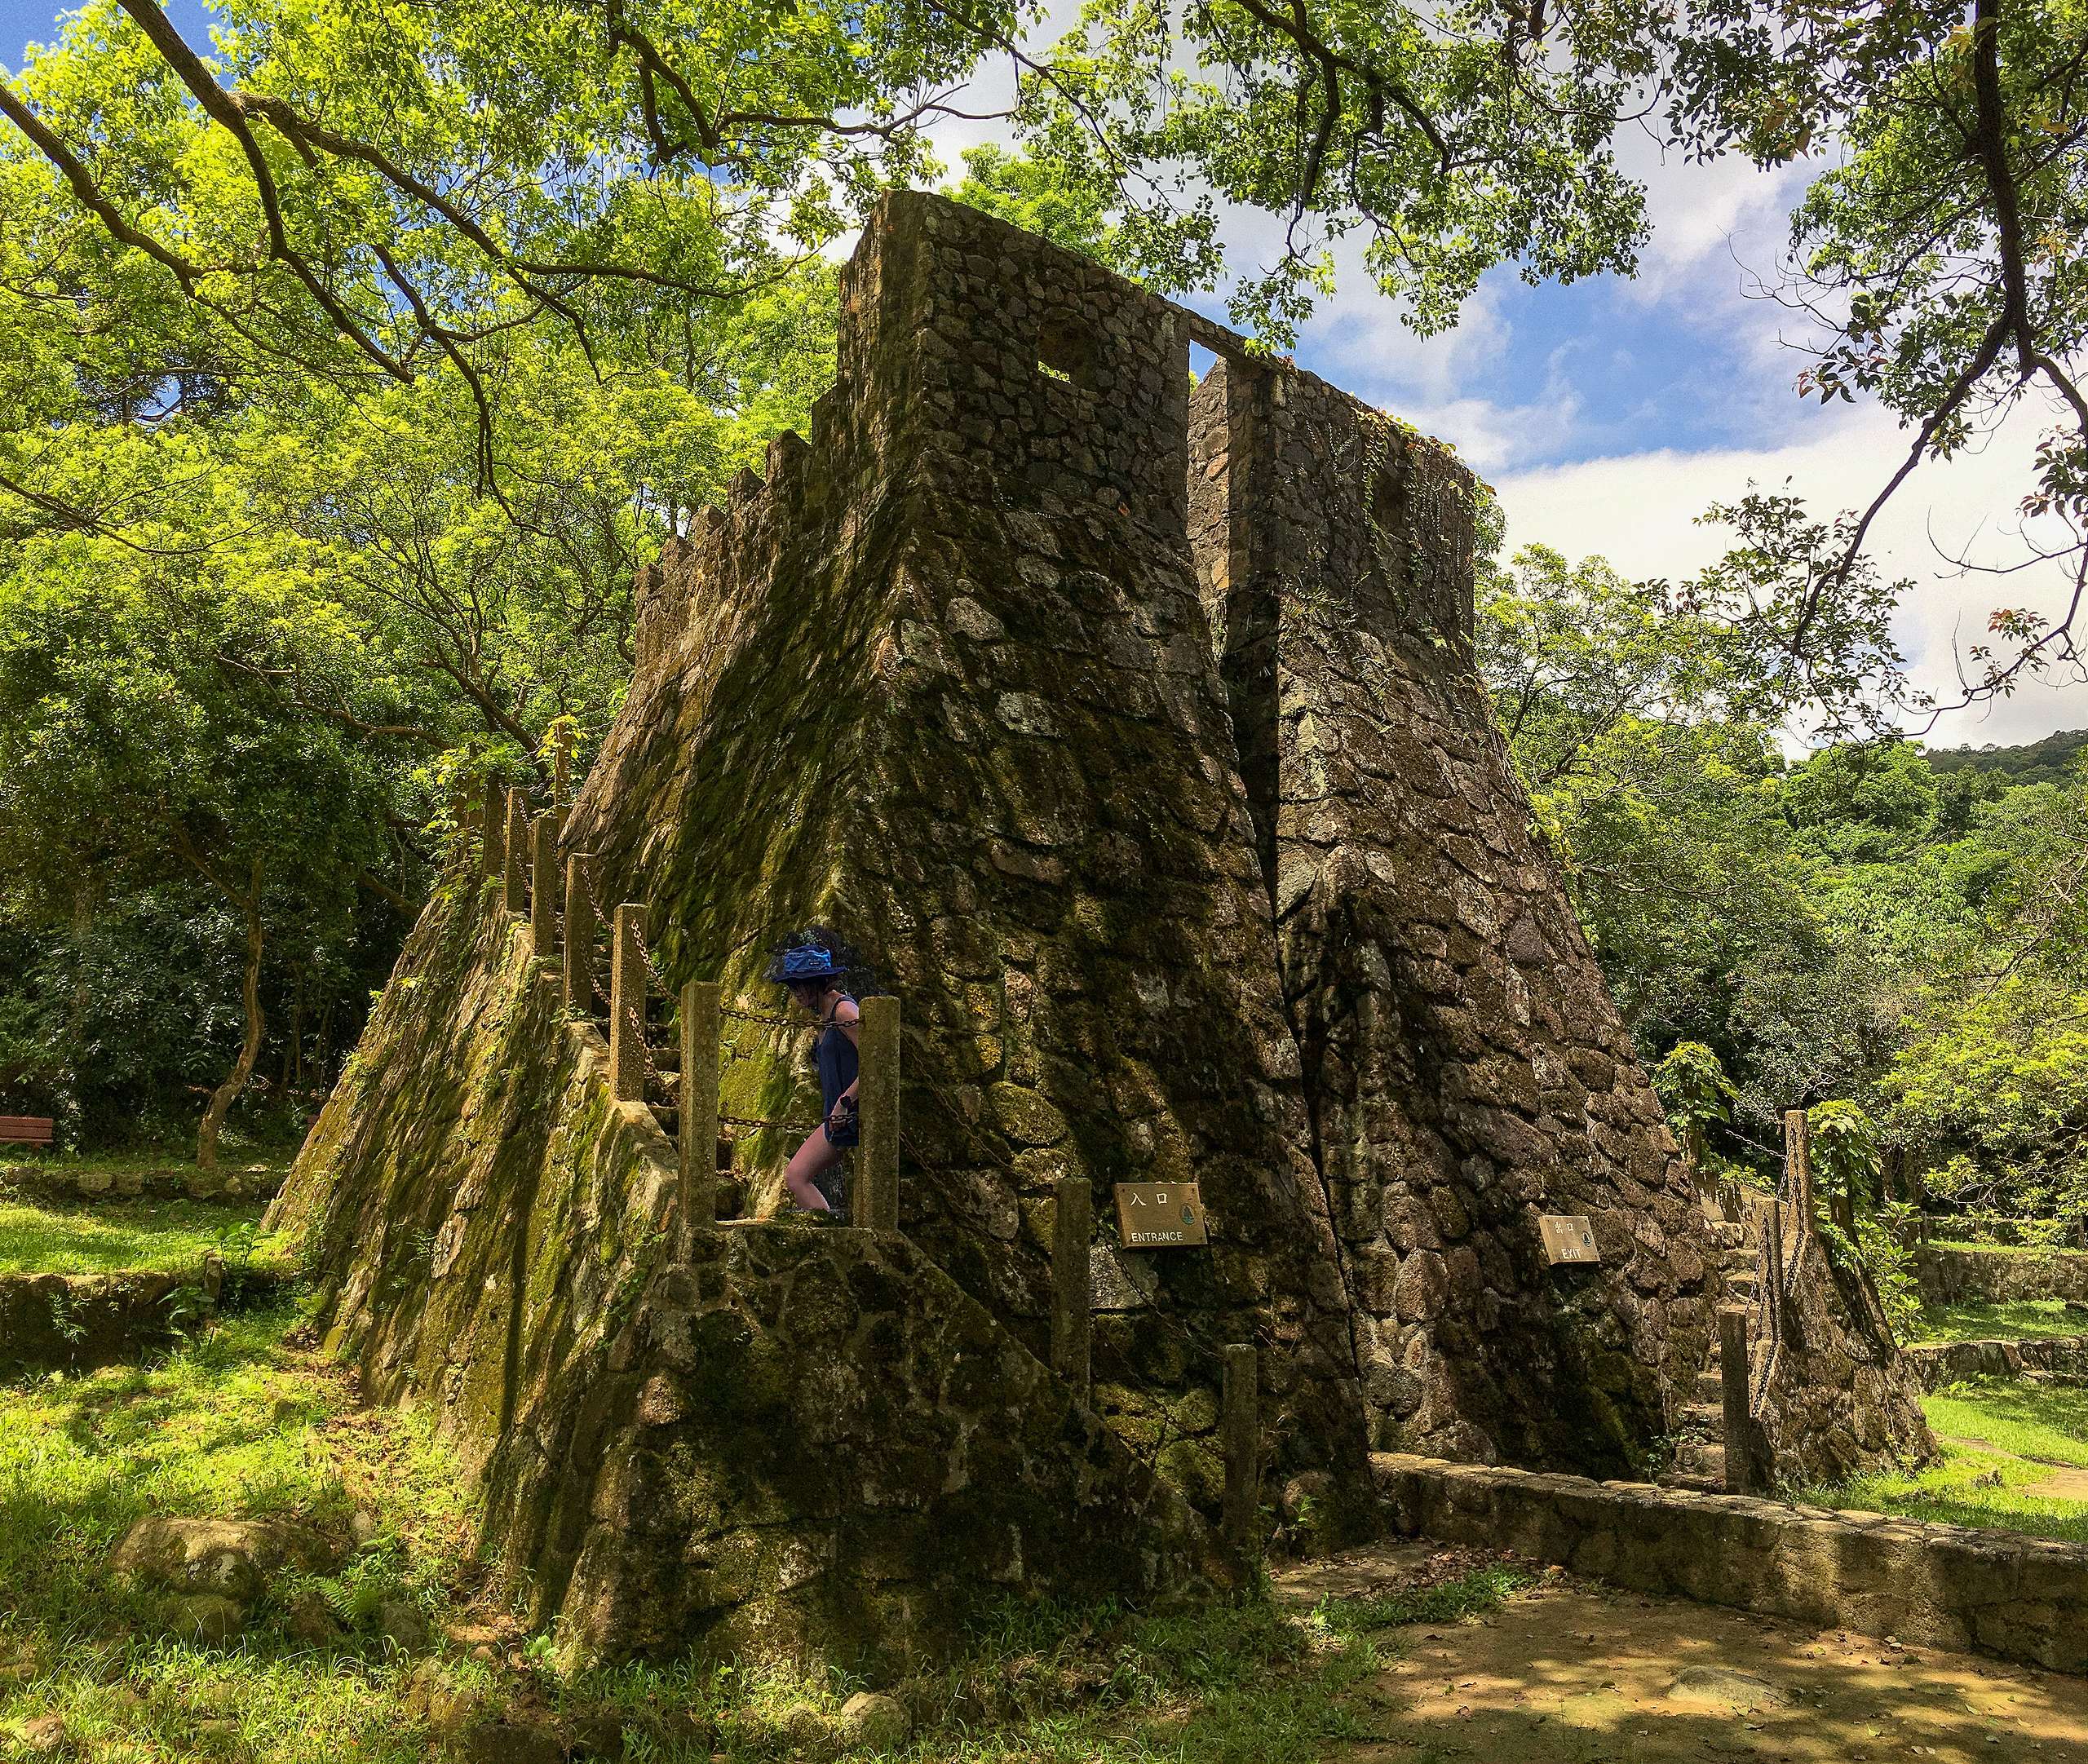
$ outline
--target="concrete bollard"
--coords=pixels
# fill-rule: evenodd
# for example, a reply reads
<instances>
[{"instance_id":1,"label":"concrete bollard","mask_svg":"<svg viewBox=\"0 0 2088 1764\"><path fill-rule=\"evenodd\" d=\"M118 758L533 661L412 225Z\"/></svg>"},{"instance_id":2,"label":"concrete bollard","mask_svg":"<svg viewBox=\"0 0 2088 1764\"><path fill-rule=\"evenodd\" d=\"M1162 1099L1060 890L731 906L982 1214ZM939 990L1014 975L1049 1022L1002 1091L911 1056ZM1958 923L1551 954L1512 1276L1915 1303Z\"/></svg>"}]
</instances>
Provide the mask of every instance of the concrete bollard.
<instances>
[{"instance_id":1,"label":"concrete bollard","mask_svg":"<svg viewBox=\"0 0 2088 1764\"><path fill-rule=\"evenodd\" d=\"M507 797L503 860L502 867L503 907L508 913L520 916L526 907L524 867L529 859L529 825L524 794L520 789L510 789Z\"/></svg>"},{"instance_id":2,"label":"concrete bollard","mask_svg":"<svg viewBox=\"0 0 2088 1764\"><path fill-rule=\"evenodd\" d=\"M644 1023L646 975L639 930L644 909L639 904L625 903L616 907L613 922L613 948L610 994L609 1073L613 1096L618 1101L644 1101L645 1082Z\"/></svg>"},{"instance_id":3,"label":"concrete bollard","mask_svg":"<svg viewBox=\"0 0 2088 1764\"><path fill-rule=\"evenodd\" d=\"M1740 1306L1721 1306L1719 1310L1726 1489L1728 1492L1747 1493L1753 1487L1750 1431L1750 1367L1746 1309Z\"/></svg>"},{"instance_id":4,"label":"concrete bollard","mask_svg":"<svg viewBox=\"0 0 2088 1764\"><path fill-rule=\"evenodd\" d=\"M1223 1470L1221 1529L1223 1542L1242 1563L1250 1566L1259 1560L1260 1455L1258 1351L1250 1345L1231 1345L1225 1347L1220 1419L1220 1446Z\"/></svg>"},{"instance_id":5,"label":"concrete bollard","mask_svg":"<svg viewBox=\"0 0 2088 1764\"><path fill-rule=\"evenodd\" d=\"M533 824L530 886L530 917L533 956L538 961L548 962L556 959L559 896L556 847L558 829L555 816L548 812L538 816Z\"/></svg>"},{"instance_id":6,"label":"concrete bollard","mask_svg":"<svg viewBox=\"0 0 2088 1764\"><path fill-rule=\"evenodd\" d=\"M859 1032L859 1085L860 1140L852 1211L854 1224L874 1230L896 1231L899 1221L898 1167L900 1015L899 1000L890 997L870 997L861 1001Z\"/></svg>"},{"instance_id":7,"label":"concrete bollard","mask_svg":"<svg viewBox=\"0 0 2088 1764\"><path fill-rule=\"evenodd\" d=\"M1056 1183L1053 1249L1053 1301L1051 1351L1052 1370L1072 1387L1084 1406L1090 1404L1091 1390L1091 1303L1090 1259L1092 1222L1091 1186L1088 1178L1067 1176Z\"/></svg>"},{"instance_id":8,"label":"concrete bollard","mask_svg":"<svg viewBox=\"0 0 2088 1764\"><path fill-rule=\"evenodd\" d=\"M480 818L481 827L481 876L489 881L501 877L503 869L505 846L505 798L502 787L497 777L489 776L484 783Z\"/></svg>"},{"instance_id":9,"label":"concrete bollard","mask_svg":"<svg viewBox=\"0 0 2088 1764\"><path fill-rule=\"evenodd\" d=\"M692 981L682 987L679 1001L679 1212L683 1260L692 1253L692 1231L715 1222L717 1200L716 1165L719 1122L723 988L719 983Z\"/></svg>"},{"instance_id":10,"label":"concrete bollard","mask_svg":"<svg viewBox=\"0 0 2088 1764\"><path fill-rule=\"evenodd\" d=\"M1789 1190L1798 1210L1798 1229L1808 1235L1816 1231L1816 1203L1809 1148L1809 1118L1805 1110L1787 1110L1785 1118L1785 1162Z\"/></svg>"},{"instance_id":11,"label":"concrete bollard","mask_svg":"<svg viewBox=\"0 0 2088 1764\"><path fill-rule=\"evenodd\" d=\"M594 979L595 915L582 871L582 860L576 854L567 858L565 870L564 928L564 1005L568 1015L591 1019L594 1016Z\"/></svg>"}]
</instances>

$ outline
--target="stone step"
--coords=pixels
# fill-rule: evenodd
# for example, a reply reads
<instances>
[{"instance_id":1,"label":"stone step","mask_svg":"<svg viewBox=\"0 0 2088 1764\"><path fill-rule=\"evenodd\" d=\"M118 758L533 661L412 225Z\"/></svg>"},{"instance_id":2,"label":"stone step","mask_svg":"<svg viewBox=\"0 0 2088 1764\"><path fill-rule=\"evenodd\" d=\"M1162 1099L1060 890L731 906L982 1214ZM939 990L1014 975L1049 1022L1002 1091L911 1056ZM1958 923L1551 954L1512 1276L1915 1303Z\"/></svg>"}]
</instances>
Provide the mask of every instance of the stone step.
<instances>
[{"instance_id":1,"label":"stone step","mask_svg":"<svg viewBox=\"0 0 2088 1764\"><path fill-rule=\"evenodd\" d=\"M1683 1429L1700 1437L1716 1438L1722 1434L1723 1415L1722 1402L1698 1401L1685 1404L1679 1411L1678 1420Z\"/></svg>"},{"instance_id":2,"label":"stone step","mask_svg":"<svg viewBox=\"0 0 2088 1764\"><path fill-rule=\"evenodd\" d=\"M1674 1466L1676 1474L1686 1475L1692 1474L1715 1478L1723 1488L1725 1470L1725 1452L1723 1444L1709 1442L1684 1441L1678 1446Z\"/></svg>"},{"instance_id":3,"label":"stone step","mask_svg":"<svg viewBox=\"0 0 2088 1764\"><path fill-rule=\"evenodd\" d=\"M1745 1227L1741 1224L1719 1220L1709 1222L1707 1228L1710 1241L1721 1249L1728 1249L1744 1245L1745 1241Z\"/></svg>"},{"instance_id":4,"label":"stone step","mask_svg":"<svg viewBox=\"0 0 2088 1764\"><path fill-rule=\"evenodd\" d=\"M1695 1392L1697 1404L1717 1404L1723 1414L1723 1384L1722 1368L1715 1364L1712 1368L1700 1373Z\"/></svg>"}]
</instances>

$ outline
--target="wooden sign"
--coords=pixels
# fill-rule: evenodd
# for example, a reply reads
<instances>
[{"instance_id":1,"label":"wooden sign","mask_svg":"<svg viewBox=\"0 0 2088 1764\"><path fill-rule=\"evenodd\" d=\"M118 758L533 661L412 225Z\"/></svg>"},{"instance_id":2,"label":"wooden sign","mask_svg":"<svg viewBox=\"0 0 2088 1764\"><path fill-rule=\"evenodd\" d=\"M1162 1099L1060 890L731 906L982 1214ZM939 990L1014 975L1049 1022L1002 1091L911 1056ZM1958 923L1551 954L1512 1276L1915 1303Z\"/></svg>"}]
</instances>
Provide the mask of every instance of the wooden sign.
<instances>
[{"instance_id":1,"label":"wooden sign","mask_svg":"<svg viewBox=\"0 0 2088 1764\"><path fill-rule=\"evenodd\" d=\"M1542 1216L1539 1222L1544 1247L1549 1263L1555 1266L1567 1263L1596 1263L1600 1258L1588 1218L1584 1216Z\"/></svg>"},{"instance_id":2,"label":"wooden sign","mask_svg":"<svg viewBox=\"0 0 2088 1764\"><path fill-rule=\"evenodd\" d=\"M1113 1185L1122 1246L1143 1249L1205 1245L1208 1240L1198 1185L1193 1183L1118 1183Z\"/></svg>"}]
</instances>

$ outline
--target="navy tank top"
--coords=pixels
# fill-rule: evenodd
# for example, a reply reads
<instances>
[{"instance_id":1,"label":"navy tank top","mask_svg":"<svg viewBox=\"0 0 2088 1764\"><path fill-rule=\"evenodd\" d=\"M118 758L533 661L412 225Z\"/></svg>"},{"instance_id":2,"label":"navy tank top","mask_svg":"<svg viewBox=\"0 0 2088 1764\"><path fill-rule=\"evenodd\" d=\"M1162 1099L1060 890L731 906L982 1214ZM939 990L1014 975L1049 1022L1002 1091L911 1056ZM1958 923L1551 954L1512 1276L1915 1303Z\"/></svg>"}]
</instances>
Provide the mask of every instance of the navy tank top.
<instances>
[{"instance_id":1,"label":"navy tank top","mask_svg":"<svg viewBox=\"0 0 2088 1764\"><path fill-rule=\"evenodd\" d=\"M837 1100L856 1079L859 1070L859 1051L855 1043L829 1014L817 1044L816 1055L825 1114L830 1115ZM838 1144L855 1144L856 1136L852 1130L839 1135L829 1133L829 1142ZM856 1001L844 993L843 998L852 1003Z\"/></svg>"}]
</instances>

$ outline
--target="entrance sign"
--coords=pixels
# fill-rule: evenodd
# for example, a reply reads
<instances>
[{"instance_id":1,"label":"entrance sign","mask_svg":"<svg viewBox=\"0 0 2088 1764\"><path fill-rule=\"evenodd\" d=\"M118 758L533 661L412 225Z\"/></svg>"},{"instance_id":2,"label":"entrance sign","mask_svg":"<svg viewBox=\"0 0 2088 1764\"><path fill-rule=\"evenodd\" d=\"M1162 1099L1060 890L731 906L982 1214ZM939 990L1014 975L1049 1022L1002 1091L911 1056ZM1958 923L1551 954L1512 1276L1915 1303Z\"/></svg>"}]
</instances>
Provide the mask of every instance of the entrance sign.
<instances>
[{"instance_id":1,"label":"entrance sign","mask_svg":"<svg viewBox=\"0 0 2088 1764\"><path fill-rule=\"evenodd\" d=\"M1205 1216L1197 1183L1118 1183L1113 1185L1122 1245L1126 1248L1187 1247L1207 1245Z\"/></svg>"},{"instance_id":2,"label":"entrance sign","mask_svg":"<svg viewBox=\"0 0 2088 1764\"><path fill-rule=\"evenodd\" d=\"M1545 1251L1550 1265L1599 1262L1600 1256L1592 1234L1590 1220L1586 1216L1542 1216L1539 1222Z\"/></svg>"}]
</instances>

